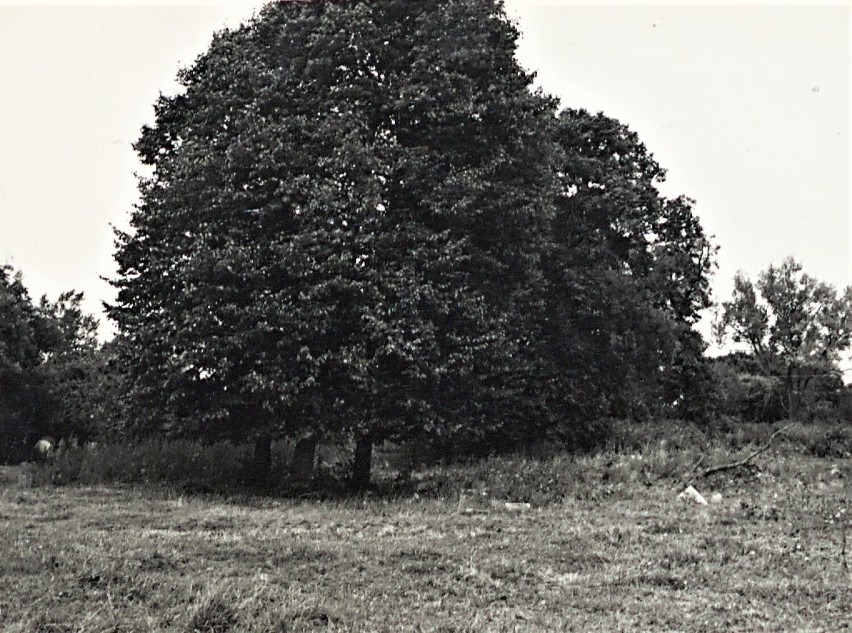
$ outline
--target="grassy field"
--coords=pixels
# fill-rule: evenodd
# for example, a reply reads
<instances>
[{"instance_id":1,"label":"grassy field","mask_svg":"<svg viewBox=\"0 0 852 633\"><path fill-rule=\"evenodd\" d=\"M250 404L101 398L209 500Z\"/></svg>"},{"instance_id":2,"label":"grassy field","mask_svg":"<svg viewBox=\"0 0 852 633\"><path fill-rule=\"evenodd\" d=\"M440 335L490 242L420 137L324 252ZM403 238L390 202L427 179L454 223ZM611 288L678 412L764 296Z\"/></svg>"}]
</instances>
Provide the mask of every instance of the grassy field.
<instances>
[{"instance_id":1,"label":"grassy field","mask_svg":"<svg viewBox=\"0 0 852 633\"><path fill-rule=\"evenodd\" d=\"M478 489L467 496L386 498L364 497L340 501L288 500L273 497L193 495L156 487L102 486L32 487L21 469L5 469L0 476L0 629L9 632L256 631L839 631L852 629L852 542L850 499L851 459L771 453L754 460L764 466L759 474L732 471L694 482L706 496L722 495L705 507L678 500L684 481L673 476L649 479L639 465L651 456L624 452L550 461L550 466L581 480L563 497L508 510L503 495ZM516 457L518 472L541 467Z\"/></svg>"}]
</instances>

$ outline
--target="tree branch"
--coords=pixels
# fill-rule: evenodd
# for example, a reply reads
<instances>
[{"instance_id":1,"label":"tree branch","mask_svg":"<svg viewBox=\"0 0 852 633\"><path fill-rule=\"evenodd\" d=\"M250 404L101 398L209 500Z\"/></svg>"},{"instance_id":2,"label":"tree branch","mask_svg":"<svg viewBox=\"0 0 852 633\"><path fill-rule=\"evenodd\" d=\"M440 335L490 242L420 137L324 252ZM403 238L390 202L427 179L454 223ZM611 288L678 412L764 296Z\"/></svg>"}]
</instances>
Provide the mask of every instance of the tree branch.
<instances>
[{"instance_id":1,"label":"tree branch","mask_svg":"<svg viewBox=\"0 0 852 633\"><path fill-rule=\"evenodd\" d=\"M779 435L791 427L795 423L791 423L775 431L770 437L765 444L754 451L750 455L739 461L710 468L704 471L699 478L705 478L713 474L741 467L749 466L751 461L756 457L769 449L774 439Z\"/></svg>"}]
</instances>

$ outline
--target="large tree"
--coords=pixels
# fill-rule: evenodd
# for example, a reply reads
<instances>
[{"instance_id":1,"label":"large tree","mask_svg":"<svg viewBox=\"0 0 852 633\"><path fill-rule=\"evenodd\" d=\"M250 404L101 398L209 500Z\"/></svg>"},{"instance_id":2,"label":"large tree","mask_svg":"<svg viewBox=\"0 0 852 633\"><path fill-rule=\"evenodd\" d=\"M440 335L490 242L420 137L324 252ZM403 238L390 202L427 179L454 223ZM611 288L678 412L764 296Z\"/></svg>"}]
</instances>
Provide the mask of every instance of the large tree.
<instances>
[{"instance_id":1,"label":"large tree","mask_svg":"<svg viewBox=\"0 0 852 633\"><path fill-rule=\"evenodd\" d=\"M132 231L118 234L118 300L108 313L117 322L139 430L212 438L255 439L259 473L267 469L273 436L346 432L356 439L354 481L362 485L369 476L371 446L386 438L455 441L492 451L557 430L572 432L593 416L684 400L684 384L697 377L702 341L690 328L707 302L711 248L686 198L665 199L656 188L664 173L632 131L610 118L569 109L557 117L557 102L532 89L532 78L515 61L516 32L498 0L377 0L356 2L283 2L269 5L247 25L217 34L207 52L179 75L184 90L156 101L154 125L146 127L135 147L152 174L140 182L141 201L131 216Z\"/></svg>"},{"instance_id":2,"label":"large tree","mask_svg":"<svg viewBox=\"0 0 852 633\"><path fill-rule=\"evenodd\" d=\"M802 265L793 258L787 258L778 266L772 265L760 274L756 285L742 273L735 275L733 297L722 304L715 335L721 344L728 340L745 345L761 367L764 374L777 376L783 381L787 414L793 420L800 415L802 398L814 378L836 371L841 354L852 345L852 287L847 287L840 295L834 287L803 272Z\"/></svg>"},{"instance_id":3,"label":"large tree","mask_svg":"<svg viewBox=\"0 0 852 633\"><path fill-rule=\"evenodd\" d=\"M531 78L514 61L516 30L503 16L501 3L489 0L412 2L387 0L374 2L274 3L241 28L217 34L209 50L179 76L185 91L157 101L155 125L145 128L136 148L154 175L140 182L141 202L131 218L133 231L118 238L118 302L109 310L126 342L139 412L146 425L198 436L256 437L261 471L268 465L268 445L272 435L337 429L352 432L357 440L355 480L361 484L369 474L369 447L376 441L418 429L441 435L460 425L499 425L508 377L518 370L517 310L536 285L535 244L546 221L552 177L549 127L555 103L530 90ZM487 391L478 384L485 374L493 378Z\"/></svg>"}]
</instances>

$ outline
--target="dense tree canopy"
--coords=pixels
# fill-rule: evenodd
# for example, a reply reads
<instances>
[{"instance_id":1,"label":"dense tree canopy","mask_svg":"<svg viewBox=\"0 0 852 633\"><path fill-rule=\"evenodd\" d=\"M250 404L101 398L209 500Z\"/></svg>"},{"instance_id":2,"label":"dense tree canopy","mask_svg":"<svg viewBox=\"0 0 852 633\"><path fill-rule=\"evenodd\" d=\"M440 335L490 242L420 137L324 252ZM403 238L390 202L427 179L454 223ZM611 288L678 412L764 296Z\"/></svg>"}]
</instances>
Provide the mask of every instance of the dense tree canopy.
<instances>
[{"instance_id":1,"label":"dense tree canopy","mask_svg":"<svg viewBox=\"0 0 852 633\"><path fill-rule=\"evenodd\" d=\"M557 134L563 161L559 168L560 192L551 228L552 248L550 255L550 336L545 339L556 357L558 393L577 393L577 401L596 402L595 412L625 415L638 408L657 412L678 405L678 414L700 406L696 401L707 378L701 360L704 344L691 326L698 320L700 311L710 305L709 280L714 250L692 211L692 201L686 198L667 199L656 189L666 174L634 133L618 121L603 115L568 109L559 115Z\"/></svg>"},{"instance_id":2,"label":"dense tree canopy","mask_svg":"<svg viewBox=\"0 0 852 633\"><path fill-rule=\"evenodd\" d=\"M513 60L516 33L492 2L273 3L249 26L217 36L208 52L180 77L187 91L158 101L156 126L145 129L136 149L155 175L141 184L143 200L133 218L134 234L120 237L120 300L112 313L139 353L140 402L152 403L151 420L167 411L178 427L195 424L199 434L241 435L278 430L294 434L309 420L324 419L375 439L409 425L439 427L453 417L478 415L467 385L484 372L500 375L514 359L506 317L531 283L529 259L546 213L542 192L548 186L546 121L554 104L529 90L530 79Z\"/></svg>"},{"instance_id":3,"label":"dense tree canopy","mask_svg":"<svg viewBox=\"0 0 852 633\"><path fill-rule=\"evenodd\" d=\"M703 346L689 328L706 303L711 250L686 198L667 200L655 188L664 173L634 134L615 120L575 110L557 115L556 101L532 89L532 78L515 60L516 31L497 0L377 0L356 2L273 3L245 26L217 34L207 52L179 75L184 91L157 100L154 125L145 128L135 148L153 175L140 181L141 201L131 217L132 231L117 235L118 299L108 312L118 324L140 429L240 440L344 431L357 438L356 471L369 472L369 445L387 438L447 438L485 446L528 439L628 401L627 409L651 392L654 403L683 401L681 377L694 370Z\"/></svg>"}]
</instances>

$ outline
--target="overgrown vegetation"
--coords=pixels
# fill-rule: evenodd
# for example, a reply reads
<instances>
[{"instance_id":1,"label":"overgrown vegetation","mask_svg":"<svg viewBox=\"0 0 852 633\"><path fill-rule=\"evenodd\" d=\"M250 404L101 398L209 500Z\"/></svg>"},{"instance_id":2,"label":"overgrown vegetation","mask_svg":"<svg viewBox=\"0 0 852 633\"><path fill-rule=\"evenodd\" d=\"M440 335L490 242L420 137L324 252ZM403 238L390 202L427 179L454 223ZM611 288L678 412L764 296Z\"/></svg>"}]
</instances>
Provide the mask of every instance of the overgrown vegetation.
<instances>
[{"instance_id":1,"label":"overgrown vegetation","mask_svg":"<svg viewBox=\"0 0 852 633\"><path fill-rule=\"evenodd\" d=\"M595 480L676 486L689 481L699 473L699 464L705 467L733 462L765 443L778 427L767 424L718 424L714 428L676 421L635 423L612 421L604 446L586 454L563 450L552 443L542 443L521 454L459 459L454 462L412 463L412 452L392 443L378 448L372 494L389 498L410 496L454 498L469 490L485 490L498 497L542 506L558 502L582 489L591 489ZM30 469L33 482L42 485L105 485L128 484L167 488L176 492L230 494L251 493L281 497L348 498L350 448L336 444L318 447L318 464L312 481L296 479L288 469L294 448L291 442L274 443L273 469L277 477L258 490L252 467L253 454L250 447L225 442L209 445L184 440L148 441L115 445L64 446L46 462ZM852 458L852 426L845 424L798 424L788 426L772 446L775 453L839 459Z\"/></svg>"}]
</instances>

